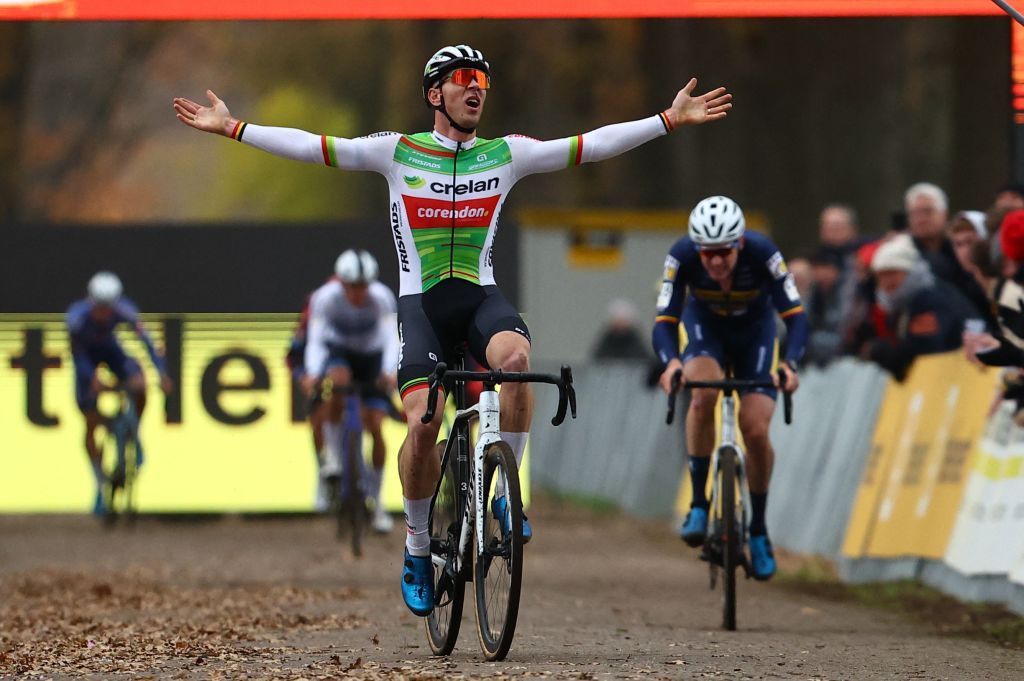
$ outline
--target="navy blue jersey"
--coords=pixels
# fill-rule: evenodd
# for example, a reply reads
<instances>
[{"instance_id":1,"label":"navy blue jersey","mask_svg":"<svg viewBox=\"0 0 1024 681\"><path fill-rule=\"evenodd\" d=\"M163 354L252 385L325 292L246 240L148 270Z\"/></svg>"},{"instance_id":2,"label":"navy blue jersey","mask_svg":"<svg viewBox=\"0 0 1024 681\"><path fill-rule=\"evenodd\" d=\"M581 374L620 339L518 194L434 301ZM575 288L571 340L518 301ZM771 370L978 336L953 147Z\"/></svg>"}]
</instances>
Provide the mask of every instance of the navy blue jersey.
<instances>
[{"instance_id":1,"label":"navy blue jersey","mask_svg":"<svg viewBox=\"0 0 1024 681\"><path fill-rule=\"evenodd\" d=\"M96 304L88 298L77 301L70 306L66 314L66 323L71 343L71 348L76 364L83 361L93 363L90 357L106 354L109 350L120 347L114 331L121 324L129 324L145 346L154 366L162 373L166 372L163 360L157 352L151 338L140 321L138 308L128 298L122 297L112 305L113 313L107 320L99 321L90 314Z\"/></svg>"},{"instance_id":2,"label":"navy blue jersey","mask_svg":"<svg viewBox=\"0 0 1024 681\"><path fill-rule=\"evenodd\" d=\"M661 287L657 303L657 314L653 336L654 349L665 363L679 354L678 327L684 306L711 322L718 328L728 328L730 333L742 333L743 329L761 323L765 316L778 312L787 323L788 339L785 360L795 363L802 357L807 337L807 321L795 283L779 250L771 240L761 234L746 232L732 277L732 285L727 292L709 276L701 261L696 245L689 237L683 237L674 244L666 257Z\"/></svg>"}]
</instances>

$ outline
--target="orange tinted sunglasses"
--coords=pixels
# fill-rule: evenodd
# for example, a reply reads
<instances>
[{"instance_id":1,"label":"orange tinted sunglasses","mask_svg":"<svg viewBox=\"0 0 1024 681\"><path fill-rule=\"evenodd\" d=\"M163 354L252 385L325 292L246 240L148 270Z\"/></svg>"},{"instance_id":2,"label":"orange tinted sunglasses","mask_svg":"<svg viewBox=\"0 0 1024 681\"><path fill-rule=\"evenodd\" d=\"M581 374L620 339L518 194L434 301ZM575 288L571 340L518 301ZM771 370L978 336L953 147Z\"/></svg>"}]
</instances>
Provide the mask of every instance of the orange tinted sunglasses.
<instances>
[{"instance_id":1,"label":"orange tinted sunglasses","mask_svg":"<svg viewBox=\"0 0 1024 681\"><path fill-rule=\"evenodd\" d=\"M485 90L490 88L490 78L488 74L480 69L466 68L461 68L453 71L448 75L447 80L451 80L455 84L461 87L468 87L475 80L479 88Z\"/></svg>"}]
</instances>

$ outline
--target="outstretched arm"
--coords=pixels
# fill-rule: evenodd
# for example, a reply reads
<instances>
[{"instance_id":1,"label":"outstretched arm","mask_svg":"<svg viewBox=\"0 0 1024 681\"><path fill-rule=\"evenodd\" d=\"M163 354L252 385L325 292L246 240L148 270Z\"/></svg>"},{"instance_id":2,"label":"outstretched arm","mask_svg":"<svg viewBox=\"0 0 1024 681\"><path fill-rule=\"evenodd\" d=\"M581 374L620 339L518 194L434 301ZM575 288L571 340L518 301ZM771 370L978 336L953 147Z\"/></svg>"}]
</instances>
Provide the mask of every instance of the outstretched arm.
<instances>
[{"instance_id":1,"label":"outstretched arm","mask_svg":"<svg viewBox=\"0 0 1024 681\"><path fill-rule=\"evenodd\" d=\"M732 105L732 97L723 86L702 95L692 95L698 81L693 77L684 88L678 92L670 107L663 112L645 119L606 126L584 134L555 140L543 141L513 137L507 139L516 147L513 152L517 175L521 177L534 173L549 172L587 162L601 161L623 153L683 125L696 125L725 118Z\"/></svg>"},{"instance_id":2,"label":"outstretched arm","mask_svg":"<svg viewBox=\"0 0 1024 681\"><path fill-rule=\"evenodd\" d=\"M389 134L351 139L315 134L293 128L273 127L250 124L233 117L225 104L210 90L206 90L211 106L204 106L185 98L174 98L173 104L178 120L195 129L225 136L278 156L303 162L321 164L351 170L371 170L384 173L391 158L397 134Z\"/></svg>"}]
</instances>

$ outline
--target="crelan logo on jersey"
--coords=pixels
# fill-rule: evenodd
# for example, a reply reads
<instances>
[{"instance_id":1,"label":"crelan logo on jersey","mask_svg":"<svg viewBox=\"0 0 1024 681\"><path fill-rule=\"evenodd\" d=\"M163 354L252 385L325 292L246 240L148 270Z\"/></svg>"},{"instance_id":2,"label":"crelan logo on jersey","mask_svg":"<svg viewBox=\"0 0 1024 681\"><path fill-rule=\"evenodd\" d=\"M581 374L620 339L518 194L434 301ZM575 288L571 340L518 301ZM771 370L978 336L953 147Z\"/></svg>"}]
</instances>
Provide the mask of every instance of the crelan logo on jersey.
<instances>
[{"instance_id":1,"label":"crelan logo on jersey","mask_svg":"<svg viewBox=\"0 0 1024 681\"><path fill-rule=\"evenodd\" d=\"M406 185L412 189L418 189L423 187L426 183L425 179L419 176L403 176L403 179Z\"/></svg>"},{"instance_id":2,"label":"crelan logo on jersey","mask_svg":"<svg viewBox=\"0 0 1024 681\"><path fill-rule=\"evenodd\" d=\"M492 191L497 189L499 185L499 177L493 177L486 180L471 180L461 183L452 183L432 182L430 186L431 191L435 193L447 195L451 194L460 195L468 193L477 192Z\"/></svg>"}]
</instances>

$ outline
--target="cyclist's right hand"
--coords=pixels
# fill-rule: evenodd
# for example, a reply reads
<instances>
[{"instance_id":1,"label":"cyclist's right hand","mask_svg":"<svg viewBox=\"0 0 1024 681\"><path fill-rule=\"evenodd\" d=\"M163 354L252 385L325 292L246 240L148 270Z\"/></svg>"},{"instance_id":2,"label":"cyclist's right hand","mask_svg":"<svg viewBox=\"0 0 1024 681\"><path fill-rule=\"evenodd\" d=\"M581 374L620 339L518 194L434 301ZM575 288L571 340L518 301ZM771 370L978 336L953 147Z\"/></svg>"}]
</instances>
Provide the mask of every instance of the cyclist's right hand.
<instances>
[{"instance_id":1,"label":"cyclist's right hand","mask_svg":"<svg viewBox=\"0 0 1024 681\"><path fill-rule=\"evenodd\" d=\"M230 137L238 121L232 117L224 102L217 97L210 89L205 92L211 103L211 106L204 106L185 98L174 98L173 103L177 118L183 123L196 129Z\"/></svg>"},{"instance_id":2,"label":"cyclist's right hand","mask_svg":"<svg viewBox=\"0 0 1024 681\"><path fill-rule=\"evenodd\" d=\"M659 383L663 391L667 395L670 393L672 376L676 370L682 370L682 362L677 358L673 358L668 363L659 380ZM685 383L685 378L682 382Z\"/></svg>"}]
</instances>

